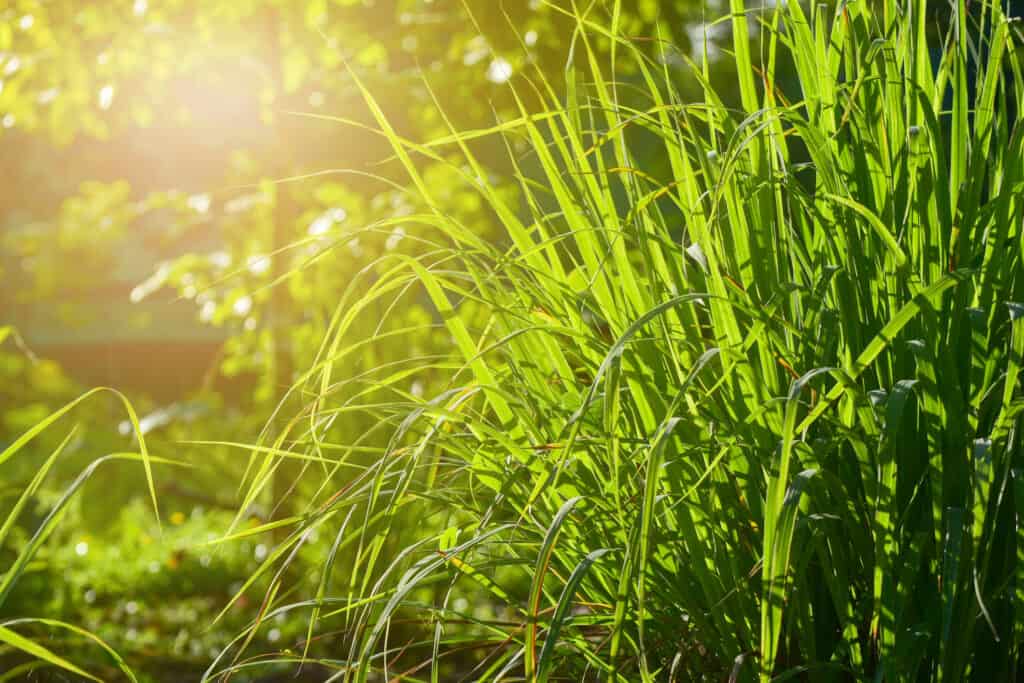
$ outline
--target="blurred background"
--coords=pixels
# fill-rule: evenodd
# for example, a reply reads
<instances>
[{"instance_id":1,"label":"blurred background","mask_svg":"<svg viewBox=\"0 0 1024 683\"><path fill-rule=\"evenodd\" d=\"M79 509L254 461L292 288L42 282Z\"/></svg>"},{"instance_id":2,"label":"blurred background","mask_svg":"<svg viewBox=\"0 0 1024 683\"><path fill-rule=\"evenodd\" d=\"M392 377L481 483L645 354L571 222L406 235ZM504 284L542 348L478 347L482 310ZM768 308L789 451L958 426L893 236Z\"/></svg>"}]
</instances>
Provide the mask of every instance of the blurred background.
<instances>
[{"instance_id":1,"label":"blurred background","mask_svg":"<svg viewBox=\"0 0 1024 683\"><path fill-rule=\"evenodd\" d=\"M227 529L237 510L250 455L238 446L277 429L274 409L313 361L348 286L366 287L382 253L426 249L414 226L393 220L420 210L403 190L406 180L382 139L359 125L372 123L354 75L372 92L402 137L421 142L445 136L449 124L460 130L489 127L534 106L547 79L557 93L573 44L574 10L607 22L611 3L523 0L7 0L0 13L0 448L91 386L115 387L132 400L153 453L194 466L155 472L163 532L158 531L141 467L133 463L105 463L88 478L0 610L0 619L40 615L84 626L112 644L147 681L192 681L256 612L250 598L240 600L212 627L214 617L274 548L268 534L205 547ZM3 572L81 470L101 455L133 449L132 429L118 400L99 395L0 467L0 517L5 516L48 455L63 448L39 499L22 512L0 555ZM726 1L633 0L623 3L622 28L694 98L700 90L687 65L707 63L715 80L732 83ZM365 368L430 354L450 343L425 303L410 299L381 323L384 311L364 311L351 333L378 339L346 357L342 375L356 379ZM345 483L346 471L306 478L302 467L280 469L271 495L243 512L248 524L264 524ZM418 158L443 210L486 237L492 218L448 166ZM109 657L72 632L33 625L50 649L118 678ZM309 596L332 540L327 532L305 545L292 567L296 596ZM476 143L493 185L514 192L506 144L493 135ZM308 623L281 615L257 652L305 648ZM368 442L387 438L373 412L342 413L330 428L343 436L369 433ZM55 675L11 651L0 650L0 672L37 681ZM409 396L431 396L442 383L441 372L425 370L407 377ZM343 634L318 634L312 652L329 653ZM646 173L665 172L667 160L642 156ZM615 73L626 99L634 73ZM307 667L300 675L322 681L322 673ZM451 662L454 679L467 663Z\"/></svg>"}]
</instances>

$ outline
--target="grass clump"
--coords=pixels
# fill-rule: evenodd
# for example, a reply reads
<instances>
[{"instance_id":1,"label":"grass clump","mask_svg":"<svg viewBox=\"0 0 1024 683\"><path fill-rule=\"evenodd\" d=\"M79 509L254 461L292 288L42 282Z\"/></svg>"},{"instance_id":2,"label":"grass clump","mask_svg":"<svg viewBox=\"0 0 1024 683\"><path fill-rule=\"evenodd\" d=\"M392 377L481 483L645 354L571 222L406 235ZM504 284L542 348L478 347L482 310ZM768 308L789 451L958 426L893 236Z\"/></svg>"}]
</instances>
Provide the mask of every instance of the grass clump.
<instances>
[{"instance_id":1,"label":"grass clump","mask_svg":"<svg viewBox=\"0 0 1024 683\"><path fill-rule=\"evenodd\" d=\"M353 307L420 285L440 312L463 364L446 392L408 407L411 397L373 408L401 421L387 454L306 520L291 542L327 516L345 521L326 570L348 563L352 587L328 619L343 621L350 647L339 663L338 680L369 680L373 672L413 679L751 680L798 674L811 680L1009 680L1016 676L1024 631L1020 515L1024 508L1019 379L1024 339L1021 266L1023 130L1014 119L1022 94L1017 28L994 2L958 3L939 35L924 2L845 3L806 10L794 1L762 9L731 1L739 104L724 103L701 65L689 63L686 77L702 82L703 102L682 102L672 85L678 74L618 31L618 2L604 9L562 8L577 24L565 84L523 74L509 84L521 104L537 98L544 106L484 131L458 131L425 146L401 138L367 91L369 106L426 209L417 219L439 244L415 260L401 258ZM418 167L420 157L452 165L489 206L504 238L493 244L466 230L436 202ZM305 437L292 433L295 448L312 447L334 408L332 357L342 354L345 312L306 381ZM519 201L496 191L473 154L473 140L496 136L507 142ZM480 657L472 671L446 669L446 655L470 648ZM792 64L799 95L787 97L779 85L781 64ZM395 636L409 620L432 625L426 636ZM375 385L398 392L400 373ZM327 605L316 604L313 621L328 620ZM609 61L598 58L597 44L611 45Z\"/></svg>"}]
</instances>

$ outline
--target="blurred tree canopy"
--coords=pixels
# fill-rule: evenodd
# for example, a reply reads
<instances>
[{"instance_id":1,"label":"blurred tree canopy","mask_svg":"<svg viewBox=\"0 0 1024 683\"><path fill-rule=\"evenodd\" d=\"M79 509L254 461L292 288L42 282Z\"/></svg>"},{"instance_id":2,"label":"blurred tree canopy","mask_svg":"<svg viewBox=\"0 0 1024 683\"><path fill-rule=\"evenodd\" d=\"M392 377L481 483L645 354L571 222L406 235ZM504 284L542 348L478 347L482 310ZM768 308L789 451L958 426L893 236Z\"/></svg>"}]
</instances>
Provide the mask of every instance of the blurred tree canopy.
<instances>
[{"instance_id":1,"label":"blurred tree canopy","mask_svg":"<svg viewBox=\"0 0 1024 683\"><path fill-rule=\"evenodd\" d=\"M318 337L311 320L348 276L388 244L389 234L353 239L345 254L271 291L264 286L308 260L311 236L336 237L405 210L402 194L383 181L396 179L382 140L355 127L307 115L337 116L363 124L369 120L349 70L366 83L406 137L425 141L448 131L432 99L437 96L452 124L461 130L488 126L514 106L505 82L527 72L558 80L570 51L574 12L609 13L609 6L517 0L499 3L452 0L342 0L223 2L47 2L18 0L0 12L0 135L2 140L4 277L15 284L4 298L4 316L20 324L29 342L97 345L159 339L186 341L231 339L220 367L231 374L252 370L279 387L288 382L299 357L308 358L308 340ZM626 2L620 23L639 37L661 35L667 44L688 45L705 10L696 2ZM504 153L494 140L479 154L497 166ZM125 380L124 373L105 376L93 364L90 381ZM473 198L452 196L453 207L472 213ZM220 334L200 333L193 320L222 327ZM157 384L171 382L181 392L180 377L157 377ZM189 307L162 289L173 285ZM278 252L304 238L306 246ZM318 173L296 182L273 182Z\"/></svg>"}]
</instances>

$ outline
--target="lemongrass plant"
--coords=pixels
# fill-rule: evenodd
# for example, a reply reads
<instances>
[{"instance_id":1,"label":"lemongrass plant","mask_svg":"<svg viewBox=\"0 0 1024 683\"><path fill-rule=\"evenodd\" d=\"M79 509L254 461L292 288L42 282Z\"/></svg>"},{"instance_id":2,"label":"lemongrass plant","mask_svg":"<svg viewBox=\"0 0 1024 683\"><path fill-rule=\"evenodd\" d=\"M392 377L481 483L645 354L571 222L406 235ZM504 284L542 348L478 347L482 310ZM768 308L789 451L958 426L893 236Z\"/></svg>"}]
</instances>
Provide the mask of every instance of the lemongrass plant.
<instances>
[{"instance_id":1,"label":"lemongrass plant","mask_svg":"<svg viewBox=\"0 0 1024 683\"><path fill-rule=\"evenodd\" d=\"M307 403L275 443L262 445L245 500L262 496L280 459L321 450L332 417L361 407L395 426L390 446L377 462L310 509L259 571L274 578L258 619L208 671L210 678L242 666L244 648L274 611L307 610L311 634L343 632L345 645L331 662L338 680L851 680L991 681L1016 679L1024 635L1024 459L1019 436L1024 325L1022 254L1024 130L1014 119L1024 93L1017 29L994 0L958 1L937 37L923 0L854 1L806 9L799 3L730 2L738 107L721 99L703 61L678 72L618 28L619 2L550 4L576 21L564 83L527 73L508 83L522 109L518 117L423 144L400 137L370 92L358 85L424 208L417 220L440 246L415 258L389 255L370 285L356 284L345 295L315 364L294 389ZM357 380L338 380L353 317L414 288L426 293L449 331L458 363L449 391L420 399L402 389L410 374L387 368ZM451 164L490 208L503 239L485 241L437 203L420 161ZM337 534L315 596L282 597L287 559L314 529ZM491 183L472 147L484 135L505 139L519 192L515 204ZM681 101L672 84L677 77L701 82L703 101ZM791 64L799 95L788 98L779 85L781 64ZM639 139L656 142L657 170L643 166ZM357 397L371 389L397 398L360 407Z\"/></svg>"}]
</instances>

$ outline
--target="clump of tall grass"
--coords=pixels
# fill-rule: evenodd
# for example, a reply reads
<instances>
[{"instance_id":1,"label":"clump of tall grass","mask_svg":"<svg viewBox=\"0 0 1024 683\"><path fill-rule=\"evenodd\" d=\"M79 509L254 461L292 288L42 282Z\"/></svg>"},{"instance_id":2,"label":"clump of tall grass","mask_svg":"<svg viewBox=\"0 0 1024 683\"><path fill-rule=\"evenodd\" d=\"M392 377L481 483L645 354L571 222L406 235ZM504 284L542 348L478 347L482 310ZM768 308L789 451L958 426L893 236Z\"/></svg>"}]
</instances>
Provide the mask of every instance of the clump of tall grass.
<instances>
[{"instance_id":1,"label":"clump of tall grass","mask_svg":"<svg viewBox=\"0 0 1024 683\"><path fill-rule=\"evenodd\" d=\"M24 576L40 568L39 554L81 489L102 466L121 461L141 462L145 473L148 495L159 520L158 502L153 481L153 465L182 465L178 462L150 454L135 410L125 395L113 389L99 387L88 391L39 421L0 450L0 465L9 475L12 459L23 454L27 446L81 404L102 393L113 394L124 408L138 452L114 452L92 459L59 495L47 501L41 494L45 493L44 484L76 435L77 427L73 427L40 464L33 477L19 490L13 503L3 509L0 526L0 552L12 547L13 553L3 553L11 560L0 567L0 609L7 605ZM85 628L38 614L0 620L0 644L5 650L27 655L32 659L3 672L0 680L12 680L29 676L39 667L52 667L73 673L83 680L102 680L52 649L52 644L21 631L43 627L80 640L110 660L125 681L137 681L135 674L113 647ZM10 543L20 519L40 498L46 502L46 511L31 535L20 544ZM0 342L4 334L9 330L0 330Z\"/></svg>"},{"instance_id":2,"label":"clump of tall grass","mask_svg":"<svg viewBox=\"0 0 1024 683\"><path fill-rule=\"evenodd\" d=\"M370 288L346 293L317 362L300 383L307 407L271 447L250 481L248 501L260 495L281 457L322 452L324 427L368 387L399 397L362 407L397 425L388 451L341 490L312 507L264 567L281 566L314 528L338 534L317 594L302 602L279 597L279 568L260 619L278 610L308 609L311 633L344 630L347 647L334 662L340 680L706 680L803 677L809 680L1012 680L1017 676L1024 636L1024 456L1019 435L1024 324L1022 253L1024 130L1014 119L1024 93L1017 29L994 1L956 2L945 34L933 39L925 1L847 2L805 10L795 1L763 8L731 0L739 107L723 103L703 64L690 64L687 76L703 83L703 102L680 101L667 63L652 59L618 28L619 1L600 11L551 4L576 20L572 57L563 84L525 73L509 83L522 114L485 131L459 131L426 145L401 138L368 91L365 99L425 209L411 217L444 243L416 258L387 256ZM440 313L461 363L448 391L422 400L401 389L410 373L389 368L354 385L336 380L352 318L410 288L422 288ZM452 164L489 206L505 240L492 244L465 228L436 201L419 160ZM482 135L504 138L519 191L517 204L493 186L472 148ZM777 80L781 63L793 65L799 96L787 98ZM639 140L656 145L651 169L639 162ZM469 652L476 668L457 670L446 663ZM330 574L351 577L339 596ZM752 43L747 22L756 22L761 40Z\"/></svg>"}]
</instances>

